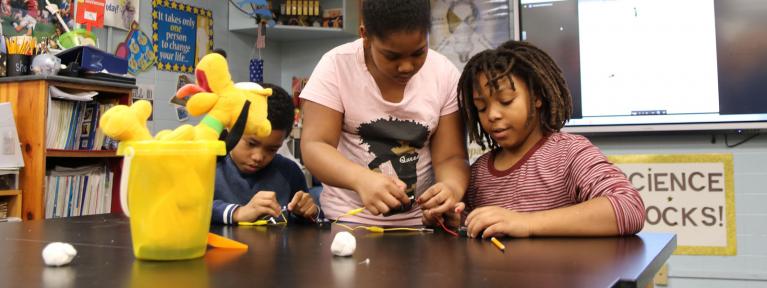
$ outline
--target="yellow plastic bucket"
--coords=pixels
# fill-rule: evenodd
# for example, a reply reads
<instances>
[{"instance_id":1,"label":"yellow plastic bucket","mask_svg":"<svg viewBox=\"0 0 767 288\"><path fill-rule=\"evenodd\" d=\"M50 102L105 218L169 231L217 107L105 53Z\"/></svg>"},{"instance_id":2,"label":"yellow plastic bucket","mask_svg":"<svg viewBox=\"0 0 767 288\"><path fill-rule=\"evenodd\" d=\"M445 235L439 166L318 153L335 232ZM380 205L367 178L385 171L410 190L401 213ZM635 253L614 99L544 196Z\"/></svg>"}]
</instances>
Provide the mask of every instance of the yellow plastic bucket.
<instances>
[{"instance_id":1,"label":"yellow plastic bucket","mask_svg":"<svg viewBox=\"0 0 767 288\"><path fill-rule=\"evenodd\" d=\"M214 189L216 157L226 153L224 143L220 141L150 141L132 141L120 143L117 154L124 156L123 171L121 182L121 202L124 212L129 215L134 256L139 259L152 260L176 260L196 258L204 255L207 247L207 238L210 222Z\"/></svg>"}]
</instances>

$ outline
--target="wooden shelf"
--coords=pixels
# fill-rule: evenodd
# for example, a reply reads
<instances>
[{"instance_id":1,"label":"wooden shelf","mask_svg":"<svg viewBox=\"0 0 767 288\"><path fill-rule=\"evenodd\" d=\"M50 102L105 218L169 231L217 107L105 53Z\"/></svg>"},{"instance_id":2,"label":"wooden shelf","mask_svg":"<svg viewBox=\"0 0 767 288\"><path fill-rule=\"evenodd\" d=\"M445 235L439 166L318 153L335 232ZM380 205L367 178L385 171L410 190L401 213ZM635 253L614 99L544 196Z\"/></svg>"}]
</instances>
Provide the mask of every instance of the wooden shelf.
<instances>
[{"instance_id":1,"label":"wooden shelf","mask_svg":"<svg viewBox=\"0 0 767 288\"><path fill-rule=\"evenodd\" d=\"M3 201L8 203L7 212L7 217L16 217L21 218L22 214L22 206L22 190L0 190L0 198L4 198Z\"/></svg>"},{"instance_id":2,"label":"wooden shelf","mask_svg":"<svg viewBox=\"0 0 767 288\"><path fill-rule=\"evenodd\" d=\"M0 196L16 196L21 195L21 190L0 190Z\"/></svg>"},{"instance_id":3,"label":"wooden shelf","mask_svg":"<svg viewBox=\"0 0 767 288\"><path fill-rule=\"evenodd\" d=\"M111 169L114 176L112 194L114 199L119 199L115 193L119 184L120 165L116 164L123 158L116 155L116 151L46 149L48 108L50 87L54 85L59 87L77 91L97 91L96 101L106 99L124 104L131 103L133 85L59 76L49 76L29 75L24 76L0 78L0 102L10 102L16 124L25 166L19 175L19 185L20 195L3 196L3 200L9 202L9 216L19 217L23 220L33 220L44 219L46 186L45 179L48 164L54 166L65 163L69 168L88 164L103 163Z\"/></svg>"},{"instance_id":4,"label":"wooden shelf","mask_svg":"<svg viewBox=\"0 0 767 288\"><path fill-rule=\"evenodd\" d=\"M47 157L76 157L97 158L122 157L117 155L115 150L65 150L51 149L47 149Z\"/></svg>"},{"instance_id":5,"label":"wooden shelf","mask_svg":"<svg viewBox=\"0 0 767 288\"><path fill-rule=\"evenodd\" d=\"M275 25L274 27L267 27L267 34L269 38L278 41L303 40L322 39L348 37L352 37L356 34L349 33L340 28L311 27L279 25ZM230 29L230 31L250 35L256 35L257 30L249 27L238 29L236 28Z\"/></svg>"},{"instance_id":6,"label":"wooden shelf","mask_svg":"<svg viewBox=\"0 0 767 288\"><path fill-rule=\"evenodd\" d=\"M320 0L321 9L334 8L342 8L344 17L343 24L343 28L303 26L276 25L272 27L267 27L266 32L267 39L279 42L336 38L352 38L358 36L359 22L359 9L361 0ZM256 35L259 27L255 19L244 13L231 3L228 3L228 7L229 13L228 17L229 31L254 36Z\"/></svg>"}]
</instances>

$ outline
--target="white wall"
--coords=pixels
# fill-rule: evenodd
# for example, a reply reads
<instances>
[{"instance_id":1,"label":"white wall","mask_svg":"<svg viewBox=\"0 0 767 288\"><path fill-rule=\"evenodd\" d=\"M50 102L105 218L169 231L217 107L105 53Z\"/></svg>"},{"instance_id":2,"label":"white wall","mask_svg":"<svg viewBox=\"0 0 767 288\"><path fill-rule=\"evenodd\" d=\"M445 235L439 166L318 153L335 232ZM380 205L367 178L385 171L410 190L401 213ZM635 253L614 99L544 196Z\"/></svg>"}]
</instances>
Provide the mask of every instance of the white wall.
<instances>
[{"instance_id":1,"label":"white wall","mask_svg":"<svg viewBox=\"0 0 767 288\"><path fill-rule=\"evenodd\" d=\"M339 45L348 42L354 41L357 37L346 37L342 38L336 38L318 41L314 40L295 41L278 43L282 54L281 65L281 86L290 92L292 77L296 76L301 77L309 77L317 63L326 52Z\"/></svg>"}]
</instances>

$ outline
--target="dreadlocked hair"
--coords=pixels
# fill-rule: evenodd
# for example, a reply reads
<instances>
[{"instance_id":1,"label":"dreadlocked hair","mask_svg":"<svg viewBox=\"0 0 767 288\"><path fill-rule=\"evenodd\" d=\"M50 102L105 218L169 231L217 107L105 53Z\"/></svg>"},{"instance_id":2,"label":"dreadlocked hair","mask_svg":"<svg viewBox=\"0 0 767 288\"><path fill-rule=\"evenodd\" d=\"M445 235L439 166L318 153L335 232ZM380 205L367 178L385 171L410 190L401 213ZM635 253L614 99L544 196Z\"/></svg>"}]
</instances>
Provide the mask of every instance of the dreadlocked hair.
<instances>
[{"instance_id":1,"label":"dreadlocked hair","mask_svg":"<svg viewBox=\"0 0 767 288\"><path fill-rule=\"evenodd\" d=\"M516 90L510 76L514 75L526 82L531 98L528 117L528 121L532 121L535 110L535 99L540 100L542 104L539 113L539 124L544 134L549 134L560 130L570 118L572 114L572 99L561 70L556 64L545 52L529 43L511 40L504 43L496 49L488 49L472 57L466 64L459 80L458 91L459 109L464 120L470 140L478 144L484 149L489 148L494 149L500 147L481 127L478 112L473 102L474 93L480 91L479 82L479 74L485 75L488 80L489 91L493 94L499 90L499 81L504 78L508 79L512 89Z\"/></svg>"}]
</instances>

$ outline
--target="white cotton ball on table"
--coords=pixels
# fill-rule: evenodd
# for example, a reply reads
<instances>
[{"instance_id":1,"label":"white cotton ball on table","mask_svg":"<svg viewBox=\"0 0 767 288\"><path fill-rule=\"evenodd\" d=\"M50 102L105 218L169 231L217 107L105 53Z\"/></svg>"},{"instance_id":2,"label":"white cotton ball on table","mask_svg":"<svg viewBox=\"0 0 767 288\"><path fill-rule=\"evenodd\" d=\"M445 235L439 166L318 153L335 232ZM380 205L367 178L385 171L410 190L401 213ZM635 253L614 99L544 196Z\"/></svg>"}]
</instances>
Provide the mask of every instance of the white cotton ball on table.
<instances>
[{"instance_id":1,"label":"white cotton ball on table","mask_svg":"<svg viewBox=\"0 0 767 288\"><path fill-rule=\"evenodd\" d=\"M59 242L54 242L49 244L44 248L42 252L42 256L46 265L53 266L60 266L69 264L73 259L76 256L77 252L71 244Z\"/></svg>"},{"instance_id":2,"label":"white cotton ball on table","mask_svg":"<svg viewBox=\"0 0 767 288\"><path fill-rule=\"evenodd\" d=\"M331 251L334 255L339 256L349 256L353 254L356 248L356 240L354 236L350 233L346 231L343 231L336 234L332 242L331 247Z\"/></svg>"}]
</instances>

